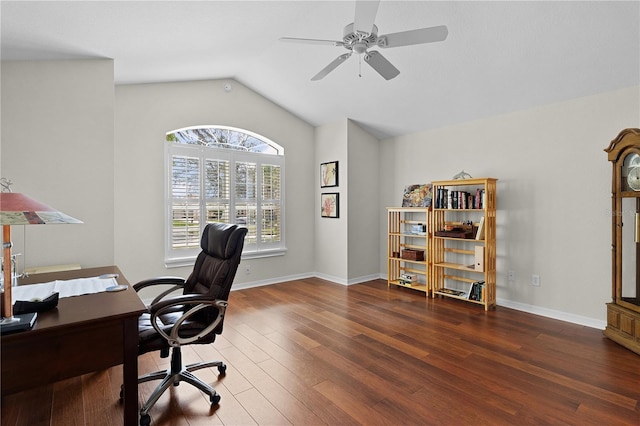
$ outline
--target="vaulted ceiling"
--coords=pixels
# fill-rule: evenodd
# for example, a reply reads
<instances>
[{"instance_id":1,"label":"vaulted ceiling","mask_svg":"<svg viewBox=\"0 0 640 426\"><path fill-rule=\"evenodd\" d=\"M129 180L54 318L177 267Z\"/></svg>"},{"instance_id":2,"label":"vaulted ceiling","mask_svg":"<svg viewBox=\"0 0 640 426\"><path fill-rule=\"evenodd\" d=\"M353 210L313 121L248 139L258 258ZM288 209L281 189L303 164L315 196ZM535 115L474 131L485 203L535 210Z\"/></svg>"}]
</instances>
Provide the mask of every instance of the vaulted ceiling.
<instances>
[{"instance_id":1,"label":"vaulted ceiling","mask_svg":"<svg viewBox=\"0 0 640 426\"><path fill-rule=\"evenodd\" d=\"M354 20L355 1L1 1L1 60L40 60L113 58L116 84L216 79L235 79L312 124L321 125L349 117L381 138L417 132L640 84L640 2L588 1L509 1L381 1L375 22L380 35L430 26L447 25L449 37L442 42L378 50L401 71L399 76L387 82L355 54L321 81L310 81L311 77L345 51L342 47L280 42L281 37L341 40L343 28Z\"/></svg>"}]
</instances>

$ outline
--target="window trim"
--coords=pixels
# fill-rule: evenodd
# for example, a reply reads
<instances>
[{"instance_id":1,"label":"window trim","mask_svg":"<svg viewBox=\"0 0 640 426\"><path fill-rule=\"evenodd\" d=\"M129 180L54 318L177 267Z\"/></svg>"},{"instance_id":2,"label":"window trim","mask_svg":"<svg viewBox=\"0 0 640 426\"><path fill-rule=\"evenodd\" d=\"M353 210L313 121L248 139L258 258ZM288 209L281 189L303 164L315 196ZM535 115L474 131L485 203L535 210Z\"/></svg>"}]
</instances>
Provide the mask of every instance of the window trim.
<instances>
[{"instance_id":1,"label":"window trim","mask_svg":"<svg viewBox=\"0 0 640 426\"><path fill-rule=\"evenodd\" d=\"M173 203L172 194L172 157L177 156L198 157L200 165L199 177L200 191L200 235L206 224L206 216L202 216L203 206L207 204L204 196L204 177L205 169L204 165L207 159L219 159L229 161L231 177L235 172L235 163L246 161L256 164L260 171L257 177L256 186L256 196L257 208L260 209L262 194L262 166L271 164L280 167L280 243L259 243L260 233L261 215L257 214L257 234L255 249L248 249L246 244L242 254L243 259L279 256L283 255L287 252L285 234L285 163L284 150L276 144L266 138L249 131L225 126L194 126L187 128L174 130L166 133L175 133L185 129L198 128L221 128L248 134L278 148L278 154L269 154L231 149L218 146L209 146L194 144L187 144L164 141L164 225L165 229L164 248L164 263L167 268L191 266L200 251L200 247L189 249L173 249L172 244ZM230 192L231 199L229 208L231 220L235 206L233 190L233 185L235 181L230 178Z\"/></svg>"}]
</instances>

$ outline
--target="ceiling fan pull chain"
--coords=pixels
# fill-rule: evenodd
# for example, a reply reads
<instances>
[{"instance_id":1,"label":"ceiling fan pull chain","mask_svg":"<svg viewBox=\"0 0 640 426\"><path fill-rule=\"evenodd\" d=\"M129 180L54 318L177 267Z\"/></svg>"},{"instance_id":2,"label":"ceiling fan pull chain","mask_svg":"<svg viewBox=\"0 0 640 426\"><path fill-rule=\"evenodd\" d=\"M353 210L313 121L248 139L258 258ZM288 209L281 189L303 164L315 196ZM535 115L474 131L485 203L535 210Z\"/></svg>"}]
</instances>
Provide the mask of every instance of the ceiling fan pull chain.
<instances>
[{"instance_id":1,"label":"ceiling fan pull chain","mask_svg":"<svg viewBox=\"0 0 640 426\"><path fill-rule=\"evenodd\" d=\"M362 77L361 72L362 56L363 55L358 55L359 57L359 75L360 79Z\"/></svg>"}]
</instances>

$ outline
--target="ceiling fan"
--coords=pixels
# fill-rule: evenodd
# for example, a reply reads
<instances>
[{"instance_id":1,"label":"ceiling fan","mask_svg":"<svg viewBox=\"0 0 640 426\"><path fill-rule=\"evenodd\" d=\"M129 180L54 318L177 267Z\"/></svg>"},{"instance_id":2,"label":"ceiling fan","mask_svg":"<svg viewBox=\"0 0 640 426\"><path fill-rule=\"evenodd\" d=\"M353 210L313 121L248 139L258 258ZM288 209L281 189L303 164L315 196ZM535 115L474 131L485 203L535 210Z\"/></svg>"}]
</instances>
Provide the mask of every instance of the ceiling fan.
<instances>
[{"instance_id":1,"label":"ceiling fan","mask_svg":"<svg viewBox=\"0 0 640 426\"><path fill-rule=\"evenodd\" d=\"M310 79L316 81L323 78L345 61L354 53L361 55L368 64L386 80L395 78L401 72L380 53L369 48L376 46L383 49L403 46L436 42L445 40L448 34L448 29L444 25L394 33L378 36L378 28L374 23L379 5L379 1L356 1L354 22L344 27L342 41L285 37L280 38L281 41L305 43L310 44L327 44L345 48L348 52L340 55Z\"/></svg>"}]
</instances>

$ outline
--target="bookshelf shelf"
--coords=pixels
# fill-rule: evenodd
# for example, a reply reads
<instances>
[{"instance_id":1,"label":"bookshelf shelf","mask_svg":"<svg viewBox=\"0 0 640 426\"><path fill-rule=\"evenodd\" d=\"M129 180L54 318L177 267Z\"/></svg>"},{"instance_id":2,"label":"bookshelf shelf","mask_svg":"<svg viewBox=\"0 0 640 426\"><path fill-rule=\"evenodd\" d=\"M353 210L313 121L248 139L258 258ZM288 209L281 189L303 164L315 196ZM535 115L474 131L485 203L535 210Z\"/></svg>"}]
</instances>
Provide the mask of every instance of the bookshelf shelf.
<instances>
[{"instance_id":1,"label":"bookshelf shelf","mask_svg":"<svg viewBox=\"0 0 640 426\"><path fill-rule=\"evenodd\" d=\"M471 242L475 243L484 242L484 239L479 239L481 240L476 239L466 238L446 237L438 236L434 236L434 239L442 239L456 241Z\"/></svg>"},{"instance_id":2,"label":"bookshelf shelf","mask_svg":"<svg viewBox=\"0 0 640 426\"><path fill-rule=\"evenodd\" d=\"M466 302L473 303L481 305L485 305L483 301L478 301L469 299L465 296L461 296L452 294L437 290L437 291L434 292L434 294L450 298L456 299L463 300Z\"/></svg>"},{"instance_id":3,"label":"bookshelf shelf","mask_svg":"<svg viewBox=\"0 0 640 426\"><path fill-rule=\"evenodd\" d=\"M416 290L421 291L426 293L428 290L426 285L424 284L410 285L399 282L400 281L393 281L389 282L390 285L394 285L400 287L404 287L412 289L412 290Z\"/></svg>"},{"instance_id":4,"label":"bookshelf shelf","mask_svg":"<svg viewBox=\"0 0 640 426\"><path fill-rule=\"evenodd\" d=\"M483 274L485 272L483 271L479 271L466 265L462 264L455 263L449 262L441 262L439 263L434 263L433 266L435 268L440 268L453 269L457 270Z\"/></svg>"}]
</instances>

